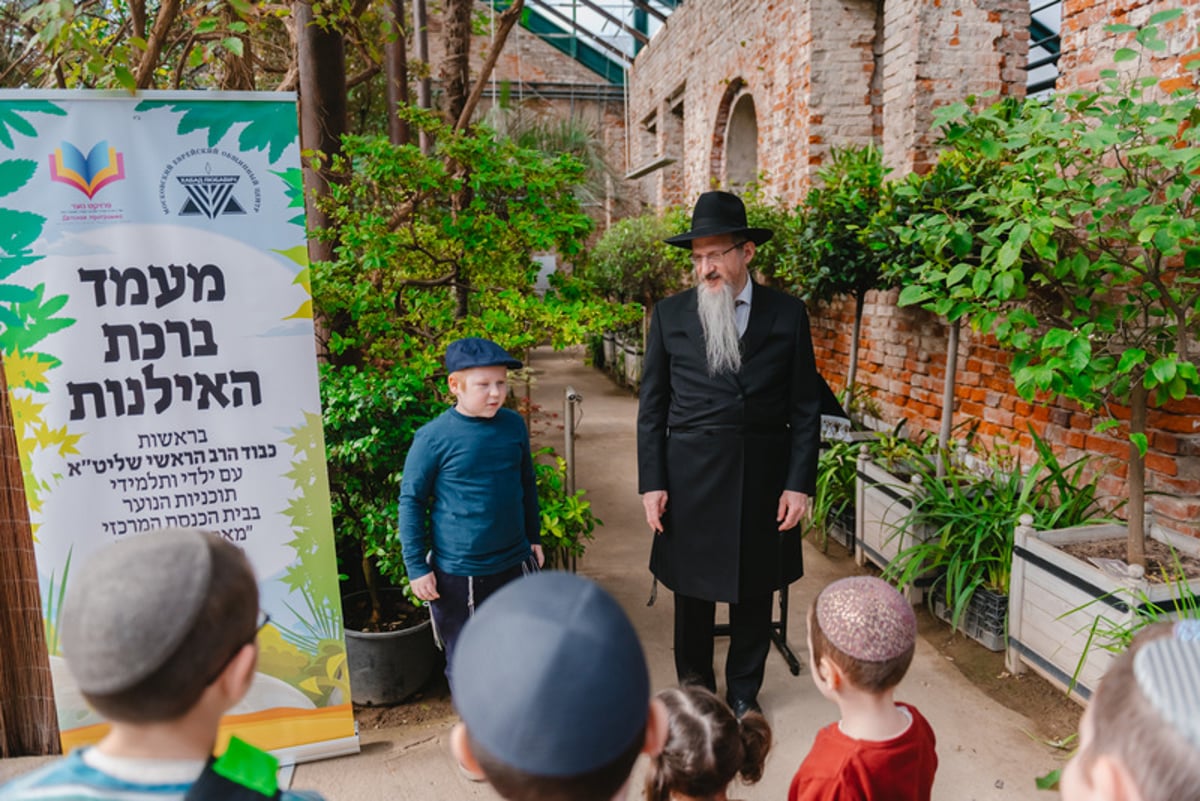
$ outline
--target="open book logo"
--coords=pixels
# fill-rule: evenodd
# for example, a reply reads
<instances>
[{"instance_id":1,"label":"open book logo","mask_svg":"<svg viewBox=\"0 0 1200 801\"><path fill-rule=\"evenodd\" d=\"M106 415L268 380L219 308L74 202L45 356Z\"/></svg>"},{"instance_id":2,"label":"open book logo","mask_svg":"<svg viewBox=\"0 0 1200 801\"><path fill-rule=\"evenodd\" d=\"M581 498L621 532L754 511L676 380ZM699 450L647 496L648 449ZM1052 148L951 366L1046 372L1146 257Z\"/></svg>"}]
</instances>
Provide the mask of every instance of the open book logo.
<instances>
[{"instance_id":1,"label":"open book logo","mask_svg":"<svg viewBox=\"0 0 1200 801\"><path fill-rule=\"evenodd\" d=\"M101 141L94 145L85 158L81 151L71 143L63 141L61 146L49 157L51 180L67 184L78 189L90 198L94 197L101 189L111 183L125 178L123 155L108 145L107 141Z\"/></svg>"}]
</instances>

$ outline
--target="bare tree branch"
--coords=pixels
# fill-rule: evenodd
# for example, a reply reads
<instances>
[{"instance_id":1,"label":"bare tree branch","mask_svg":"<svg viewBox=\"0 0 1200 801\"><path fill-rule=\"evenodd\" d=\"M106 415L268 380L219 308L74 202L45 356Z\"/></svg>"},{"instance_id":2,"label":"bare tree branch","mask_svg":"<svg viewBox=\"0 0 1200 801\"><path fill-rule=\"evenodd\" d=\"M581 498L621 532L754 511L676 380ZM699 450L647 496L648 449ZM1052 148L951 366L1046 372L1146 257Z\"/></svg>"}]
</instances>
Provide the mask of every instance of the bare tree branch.
<instances>
[{"instance_id":1,"label":"bare tree branch","mask_svg":"<svg viewBox=\"0 0 1200 801\"><path fill-rule=\"evenodd\" d=\"M465 130L476 107L512 28L519 21L524 5L524 0L516 0L511 6L501 13L498 19L499 23L491 50L485 60L470 94L455 125L455 130Z\"/></svg>"}]
</instances>

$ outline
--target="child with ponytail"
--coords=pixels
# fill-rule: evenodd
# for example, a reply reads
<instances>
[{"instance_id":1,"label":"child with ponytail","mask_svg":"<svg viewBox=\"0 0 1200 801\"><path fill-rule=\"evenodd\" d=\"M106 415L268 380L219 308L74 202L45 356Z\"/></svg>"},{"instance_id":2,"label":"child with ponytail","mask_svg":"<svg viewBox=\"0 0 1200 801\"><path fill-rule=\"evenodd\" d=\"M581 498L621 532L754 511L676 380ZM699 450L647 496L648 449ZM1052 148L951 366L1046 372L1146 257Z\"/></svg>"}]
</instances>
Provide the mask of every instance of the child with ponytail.
<instances>
[{"instance_id":1,"label":"child with ponytail","mask_svg":"<svg viewBox=\"0 0 1200 801\"><path fill-rule=\"evenodd\" d=\"M761 713L749 712L739 720L725 702L712 692L700 686L687 685L660 692L656 697L667 707L669 723L668 737L662 752L652 760L647 778L646 801L728 801L727 790L731 781L739 774L745 784L752 784L761 779L772 738L769 725Z\"/></svg>"}]
</instances>

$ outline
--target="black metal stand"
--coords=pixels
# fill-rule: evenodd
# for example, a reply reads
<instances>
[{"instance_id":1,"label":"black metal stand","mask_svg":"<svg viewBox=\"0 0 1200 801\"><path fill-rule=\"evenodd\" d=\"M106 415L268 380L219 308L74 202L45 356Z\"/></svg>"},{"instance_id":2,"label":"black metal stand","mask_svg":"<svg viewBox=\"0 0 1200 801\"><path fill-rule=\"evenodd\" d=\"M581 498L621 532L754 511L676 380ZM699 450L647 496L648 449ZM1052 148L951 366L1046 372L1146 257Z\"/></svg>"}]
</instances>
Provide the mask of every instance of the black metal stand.
<instances>
[{"instance_id":1,"label":"black metal stand","mask_svg":"<svg viewBox=\"0 0 1200 801\"><path fill-rule=\"evenodd\" d=\"M786 662L792 675L798 676L801 669L801 663L787 642L788 598L787 587L776 593L778 600L779 617L771 623L770 639ZM727 622L714 625L714 636L728 636L731 628Z\"/></svg>"}]
</instances>

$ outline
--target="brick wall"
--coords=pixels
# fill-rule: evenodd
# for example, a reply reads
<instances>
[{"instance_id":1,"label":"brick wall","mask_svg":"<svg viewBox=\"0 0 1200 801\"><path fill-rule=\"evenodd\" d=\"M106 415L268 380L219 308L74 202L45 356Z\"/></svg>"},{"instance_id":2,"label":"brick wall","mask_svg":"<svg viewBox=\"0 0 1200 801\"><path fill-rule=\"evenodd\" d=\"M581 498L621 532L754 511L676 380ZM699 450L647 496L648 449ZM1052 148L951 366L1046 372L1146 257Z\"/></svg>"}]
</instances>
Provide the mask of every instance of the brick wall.
<instances>
[{"instance_id":1,"label":"brick wall","mask_svg":"<svg viewBox=\"0 0 1200 801\"><path fill-rule=\"evenodd\" d=\"M683 97L682 181L687 201L722 180L722 113L742 91L752 94L758 114L759 163L768 193L790 203L801 200L814 170L832 145L877 141L894 176L925 167L936 157L929 128L935 108L974 93L1023 94L1028 20L1027 0L888 0L882 21L877 21L872 0L810 0L806 2L688 0L636 60L630 83L631 125L657 121L670 94ZM1027 403L1016 395L1008 370L1010 355L967 330L960 334L954 425L978 419L977 441L1016 449L1027 465L1033 460L1029 424L1067 461L1088 453L1111 505L1124 497L1128 448L1125 430L1095 434L1093 417L1071 404ZM945 324L924 311L896 308L894 291L869 293L864 314L858 381L871 388L883 426L907 419L910 430L938 431L948 339ZM1157 524L1171 530L1200 537L1200 398L1190 398L1150 413L1147 489L1171 494L1147 498ZM1092 84L1113 52L1127 42L1102 31L1107 22L1143 23L1156 11L1180 5L1176 2L1103 2L1099 0L1065 0L1060 88ZM854 303L845 301L812 309L814 343L820 369L835 389L844 387ZM1151 66L1167 88L1183 84L1179 55L1195 46L1200 0L1183 0L1185 18L1164 27L1170 50ZM664 141L634 133L633 162L642 164L663 153ZM652 177L642 181L647 202L658 207L672 199ZM1113 415L1128 420L1128 410L1114 408Z\"/></svg>"},{"instance_id":2,"label":"brick wall","mask_svg":"<svg viewBox=\"0 0 1200 801\"><path fill-rule=\"evenodd\" d=\"M1064 0L1059 89L1091 87L1099 82L1101 69L1114 67L1111 56L1119 47L1128 47L1133 38L1132 34L1111 34L1104 27L1111 23L1144 25L1155 12L1183 7L1185 12L1179 19L1159 26L1160 35L1169 44L1166 52L1158 54L1146 65L1133 61L1116 65L1123 73L1140 69L1146 74L1154 73L1162 80L1160 84L1167 92L1184 86L1195 88L1193 77L1180 57L1198 46L1197 27L1200 22L1200 0L1120 0L1116 2L1103 2L1099 0Z\"/></svg>"}]
</instances>

